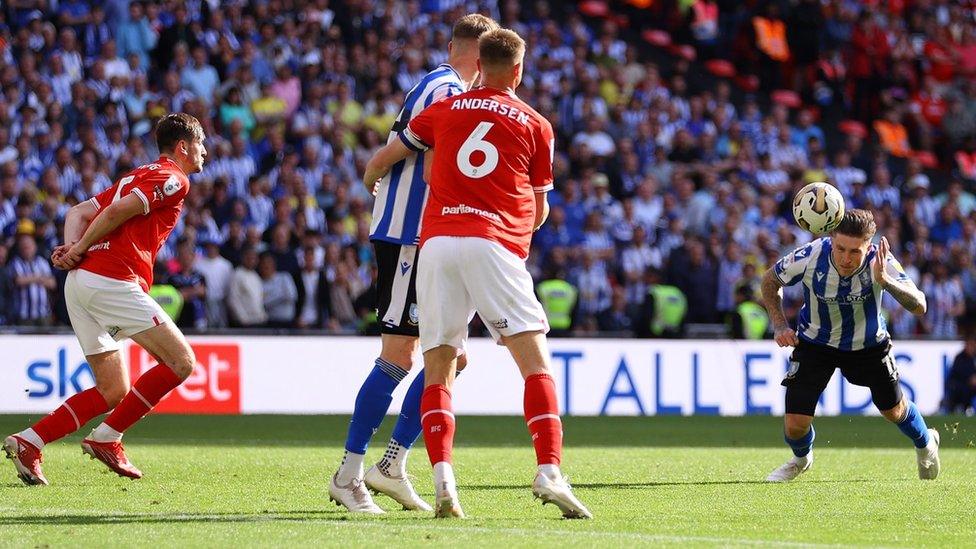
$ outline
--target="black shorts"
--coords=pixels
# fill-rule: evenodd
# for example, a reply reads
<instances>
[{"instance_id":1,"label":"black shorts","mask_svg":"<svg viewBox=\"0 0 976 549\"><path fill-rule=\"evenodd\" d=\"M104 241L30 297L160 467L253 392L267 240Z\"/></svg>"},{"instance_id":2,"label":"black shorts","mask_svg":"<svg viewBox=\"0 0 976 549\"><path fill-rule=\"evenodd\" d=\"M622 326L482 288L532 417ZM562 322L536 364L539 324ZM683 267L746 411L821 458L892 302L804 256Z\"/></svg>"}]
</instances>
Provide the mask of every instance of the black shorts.
<instances>
[{"instance_id":1,"label":"black shorts","mask_svg":"<svg viewBox=\"0 0 976 549\"><path fill-rule=\"evenodd\" d=\"M781 384L787 388L786 403L786 412L807 415L813 415L820 396L830 380L836 368L840 368L842 375L851 384L870 388L875 405L881 410L893 408L901 399L899 377L889 341L875 347L854 351L844 351L800 340L790 357L790 367Z\"/></svg>"},{"instance_id":2,"label":"black shorts","mask_svg":"<svg viewBox=\"0 0 976 549\"><path fill-rule=\"evenodd\" d=\"M378 268L377 279L377 315L381 333L419 337L416 297L416 280L418 247L411 245L401 245L383 241L373 240L373 244Z\"/></svg>"}]
</instances>

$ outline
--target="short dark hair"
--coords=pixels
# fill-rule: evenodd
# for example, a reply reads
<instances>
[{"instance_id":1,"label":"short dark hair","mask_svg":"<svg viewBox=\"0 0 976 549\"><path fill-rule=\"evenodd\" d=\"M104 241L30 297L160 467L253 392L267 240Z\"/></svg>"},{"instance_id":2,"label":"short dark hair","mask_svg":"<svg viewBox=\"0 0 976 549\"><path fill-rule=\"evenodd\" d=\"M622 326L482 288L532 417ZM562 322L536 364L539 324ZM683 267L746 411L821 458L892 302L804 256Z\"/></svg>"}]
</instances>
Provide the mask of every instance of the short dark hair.
<instances>
[{"instance_id":1,"label":"short dark hair","mask_svg":"<svg viewBox=\"0 0 976 549\"><path fill-rule=\"evenodd\" d=\"M155 136L157 147L160 152L172 152L179 141L192 141L196 139L203 141L204 133L201 123L193 116L185 113L172 113L160 119L155 128Z\"/></svg>"},{"instance_id":2,"label":"short dark hair","mask_svg":"<svg viewBox=\"0 0 976 549\"><path fill-rule=\"evenodd\" d=\"M492 19L486 16L476 13L472 13L461 17L455 22L452 33L452 40L459 40L463 39L476 40L485 33L499 28L499 25Z\"/></svg>"},{"instance_id":3,"label":"short dark hair","mask_svg":"<svg viewBox=\"0 0 976 549\"><path fill-rule=\"evenodd\" d=\"M862 209L851 209L846 211L840 223L833 232L838 234L865 239L873 237L878 229L872 212Z\"/></svg>"},{"instance_id":4,"label":"short dark hair","mask_svg":"<svg viewBox=\"0 0 976 549\"><path fill-rule=\"evenodd\" d=\"M479 50L480 60L482 65L502 68L513 67L519 62L525 50L525 42L518 34L511 30L499 28L486 33L479 38Z\"/></svg>"}]
</instances>

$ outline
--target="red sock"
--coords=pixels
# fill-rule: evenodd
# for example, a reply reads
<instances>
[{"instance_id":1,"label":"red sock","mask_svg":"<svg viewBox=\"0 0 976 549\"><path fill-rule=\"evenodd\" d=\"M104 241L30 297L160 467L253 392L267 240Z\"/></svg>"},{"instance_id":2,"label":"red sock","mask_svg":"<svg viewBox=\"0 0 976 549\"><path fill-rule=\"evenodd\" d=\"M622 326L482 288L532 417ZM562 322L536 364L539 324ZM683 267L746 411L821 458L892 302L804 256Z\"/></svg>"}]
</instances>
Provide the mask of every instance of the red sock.
<instances>
[{"instance_id":1,"label":"red sock","mask_svg":"<svg viewBox=\"0 0 976 549\"><path fill-rule=\"evenodd\" d=\"M550 464L559 465L561 461L562 439L562 426L559 414L554 381L549 374L536 374L526 378L525 382L524 403L524 410L526 422L533 441L539 465Z\"/></svg>"},{"instance_id":2,"label":"red sock","mask_svg":"<svg viewBox=\"0 0 976 549\"><path fill-rule=\"evenodd\" d=\"M99 391L93 387L70 397L58 408L33 425L33 429L46 445L76 431L93 418L107 412L109 408L107 403Z\"/></svg>"},{"instance_id":3,"label":"red sock","mask_svg":"<svg viewBox=\"0 0 976 549\"><path fill-rule=\"evenodd\" d=\"M121 433L130 427L144 416L167 394L183 382L168 366L160 364L145 372L135 383L130 391L109 416L105 420L105 424Z\"/></svg>"},{"instance_id":4,"label":"red sock","mask_svg":"<svg viewBox=\"0 0 976 549\"><path fill-rule=\"evenodd\" d=\"M425 388L421 400L421 420L425 444L431 465L443 462L451 463L455 428L455 418L452 410L451 395L447 388L443 385L432 385Z\"/></svg>"}]
</instances>

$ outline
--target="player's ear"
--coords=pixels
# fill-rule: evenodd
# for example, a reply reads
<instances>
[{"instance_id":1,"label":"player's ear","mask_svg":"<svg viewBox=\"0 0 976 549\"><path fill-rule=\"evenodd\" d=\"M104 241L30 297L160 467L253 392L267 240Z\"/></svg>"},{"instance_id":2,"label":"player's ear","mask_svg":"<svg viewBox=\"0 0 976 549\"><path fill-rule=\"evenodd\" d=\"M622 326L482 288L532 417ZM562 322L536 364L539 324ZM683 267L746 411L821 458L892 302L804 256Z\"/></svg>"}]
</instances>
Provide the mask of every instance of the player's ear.
<instances>
[{"instance_id":1,"label":"player's ear","mask_svg":"<svg viewBox=\"0 0 976 549\"><path fill-rule=\"evenodd\" d=\"M453 40L452 40L448 42L447 51L450 56L453 48Z\"/></svg>"}]
</instances>

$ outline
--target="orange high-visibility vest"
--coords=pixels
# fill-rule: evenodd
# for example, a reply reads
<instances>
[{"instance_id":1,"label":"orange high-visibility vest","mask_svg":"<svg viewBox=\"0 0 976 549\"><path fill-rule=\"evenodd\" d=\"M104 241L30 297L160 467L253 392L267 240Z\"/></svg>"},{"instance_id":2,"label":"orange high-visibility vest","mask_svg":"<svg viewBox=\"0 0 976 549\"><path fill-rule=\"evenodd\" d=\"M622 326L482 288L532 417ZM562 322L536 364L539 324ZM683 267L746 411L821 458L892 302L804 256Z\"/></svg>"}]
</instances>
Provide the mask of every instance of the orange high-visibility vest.
<instances>
[{"instance_id":1,"label":"orange high-visibility vest","mask_svg":"<svg viewBox=\"0 0 976 549\"><path fill-rule=\"evenodd\" d=\"M753 23L757 39L757 45L760 50L770 57L777 61L784 62L788 60L790 55L786 37L786 27L782 20L772 20L757 16L753 18Z\"/></svg>"}]
</instances>

